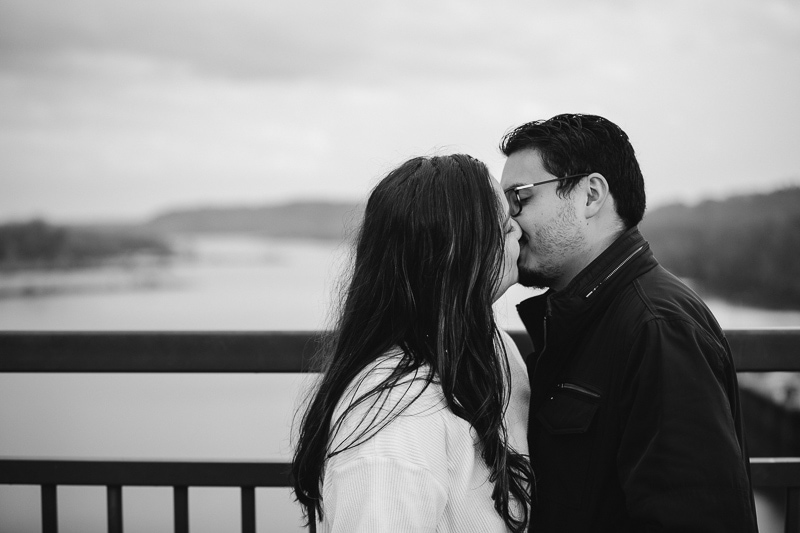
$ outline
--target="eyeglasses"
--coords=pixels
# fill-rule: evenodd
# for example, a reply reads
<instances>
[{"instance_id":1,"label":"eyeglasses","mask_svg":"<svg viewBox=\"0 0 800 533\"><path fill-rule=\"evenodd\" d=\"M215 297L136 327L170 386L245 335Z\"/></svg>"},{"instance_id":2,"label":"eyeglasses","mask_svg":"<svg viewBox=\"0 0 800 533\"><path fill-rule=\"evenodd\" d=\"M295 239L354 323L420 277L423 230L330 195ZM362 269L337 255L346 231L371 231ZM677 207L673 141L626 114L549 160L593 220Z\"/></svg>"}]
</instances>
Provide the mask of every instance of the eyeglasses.
<instances>
[{"instance_id":1,"label":"eyeglasses","mask_svg":"<svg viewBox=\"0 0 800 533\"><path fill-rule=\"evenodd\" d=\"M533 192L533 187L558 181L575 178L582 178L591 174L589 173L582 173L543 181L535 183L517 186L504 191L506 197L509 205L509 212L510 216L515 217L521 213L523 202L531 197Z\"/></svg>"}]
</instances>

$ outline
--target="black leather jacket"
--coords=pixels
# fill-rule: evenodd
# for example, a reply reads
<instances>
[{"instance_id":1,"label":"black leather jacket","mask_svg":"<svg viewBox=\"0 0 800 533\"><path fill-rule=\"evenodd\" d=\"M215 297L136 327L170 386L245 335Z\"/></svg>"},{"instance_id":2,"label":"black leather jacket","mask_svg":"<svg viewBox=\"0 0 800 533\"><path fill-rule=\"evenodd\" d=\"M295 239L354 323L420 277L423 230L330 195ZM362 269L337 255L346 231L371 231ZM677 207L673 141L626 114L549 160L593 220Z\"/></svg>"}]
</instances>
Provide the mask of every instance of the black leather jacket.
<instances>
[{"instance_id":1,"label":"black leather jacket","mask_svg":"<svg viewBox=\"0 0 800 533\"><path fill-rule=\"evenodd\" d=\"M529 445L536 482L531 533L558 531L583 532L672 531L757 532L748 461L741 422L737 379L728 343L715 318L697 295L657 263L641 233L635 227L622 235L562 291L551 291L519 303L518 310L536 349L527 361L531 384Z\"/></svg>"}]
</instances>

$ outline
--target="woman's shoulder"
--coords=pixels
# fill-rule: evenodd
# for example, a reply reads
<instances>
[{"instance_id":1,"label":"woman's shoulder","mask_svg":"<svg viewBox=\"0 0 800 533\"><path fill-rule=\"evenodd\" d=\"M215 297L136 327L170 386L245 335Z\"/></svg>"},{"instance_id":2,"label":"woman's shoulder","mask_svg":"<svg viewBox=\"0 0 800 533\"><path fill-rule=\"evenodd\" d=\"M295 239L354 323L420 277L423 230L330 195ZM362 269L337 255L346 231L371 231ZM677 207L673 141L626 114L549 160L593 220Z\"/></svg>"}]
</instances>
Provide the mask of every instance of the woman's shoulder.
<instances>
[{"instance_id":1,"label":"woman's shoulder","mask_svg":"<svg viewBox=\"0 0 800 533\"><path fill-rule=\"evenodd\" d=\"M393 350L376 359L356 376L347 387L334 412L331 424L331 451L352 447L368 440L391 426L392 432L403 430L409 420L413 420L413 426L437 423L437 419L452 414L447 407L441 387L429 367L425 366L403 371L404 353L399 350Z\"/></svg>"},{"instance_id":2,"label":"woman's shoulder","mask_svg":"<svg viewBox=\"0 0 800 533\"><path fill-rule=\"evenodd\" d=\"M428 365L404 368L406 364L405 354L399 349L393 349L377 358L361 371L348 385L337 406L336 412L345 410L349 407L368 406L375 402L364 401L373 396L382 410L399 408L406 409L419 398L431 399L441 397L441 387Z\"/></svg>"}]
</instances>

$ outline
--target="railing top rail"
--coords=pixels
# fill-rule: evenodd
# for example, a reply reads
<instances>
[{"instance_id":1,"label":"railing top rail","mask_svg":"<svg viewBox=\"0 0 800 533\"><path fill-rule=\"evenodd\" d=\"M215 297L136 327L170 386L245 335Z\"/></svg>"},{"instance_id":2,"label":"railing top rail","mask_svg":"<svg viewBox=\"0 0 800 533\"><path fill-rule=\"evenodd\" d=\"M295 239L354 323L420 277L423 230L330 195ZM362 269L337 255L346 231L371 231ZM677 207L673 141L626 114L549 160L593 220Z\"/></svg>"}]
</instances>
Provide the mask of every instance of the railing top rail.
<instances>
[{"instance_id":1,"label":"railing top rail","mask_svg":"<svg viewBox=\"0 0 800 533\"><path fill-rule=\"evenodd\" d=\"M188 373L231 372L306 372L314 370L312 360L323 332L316 331L268 332L237 331L169 332L153 331L111 332L4 332L0 333L0 372L165 372Z\"/></svg>"},{"instance_id":2,"label":"railing top rail","mask_svg":"<svg viewBox=\"0 0 800 533\"><path fill-rule=\"evenodd\" d=\"M751 473L753 486L760 487L796 487L800 486L800 457L761 457L757 458L751 458Z\"/></svg>"},{"instance_id":3,"label":"railing top rail","mask_svg":"<svg viewBox=\"0 0 800 533\"><path fill-rule=\"evenodd\" d=\"M325 331L236 331L172 332L150 331L100 332L27 331L23 332L0 332L0 372L166 372L181 373L252 372L291 373L316 371L320 367L313 357ZM780 329L731 329L726 332L738 371L800 371L800 328ZM531 342L524 331L509 331L523 354L531 352Z\"/></svg>"},{"instance_id":4,"label":"railing top rail","mask_svg":"<svg viewBox=\"0 0 800 533\"><path fill-rule=\"evenodd\" d=\"M0 484L47 485L109 485L132 486L181 486L204 487L283 487L291 485L290 464L285 462L255 462L233 461L216 462L200 461L134 460L77 460L53 459L0 458Z\"/></svg>"},{"instance_id":5,"label":"railing top rail","mask_svg":"<svg viewBox=\"0 0 800 533\"><path fill-rule=\"evenodd\" d=\"M150 460L83 460L47 459L0 458L0 484L43 485L108 485L131 486L256 487L282 487L291 486L290 463L229 461L223 462ZM751 458L753 485L757 487L796 487L800 482L800 457L783 457L779 458Z\"/></svg>"}]
</instances>

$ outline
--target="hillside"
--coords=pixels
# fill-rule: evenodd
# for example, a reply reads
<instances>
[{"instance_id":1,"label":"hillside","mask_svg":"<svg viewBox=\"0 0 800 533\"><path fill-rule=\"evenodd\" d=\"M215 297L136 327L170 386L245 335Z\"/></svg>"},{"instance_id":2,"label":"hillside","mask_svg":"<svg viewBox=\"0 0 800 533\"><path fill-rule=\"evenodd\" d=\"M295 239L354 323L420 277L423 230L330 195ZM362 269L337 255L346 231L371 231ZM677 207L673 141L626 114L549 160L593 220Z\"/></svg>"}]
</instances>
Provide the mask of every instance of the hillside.
<instances>
[{"instance_id":1,"label":"hillside","mask_svg":"<svg viewBox=\"0 0 800 533\"><path fill-rule=\"evenodd\" d=\"M339 203L309 202L257 207L198 208L172 211L156 217L148 222L146 226L157 231L177 233L244 233L283 238L298 238L332 240L340 240L360 222L361 211L359 205L352 203Z\"/></svg>"},{"instance_id":2,"label":"hillside","mask_svg":"<svg viewBox=\"0 0 800 533\"><path fill-rule=\"evenodd\" d=\"M99 226L85 227L54 225L41 220L0 225L0 271L63 268L79 268L93 266L113 260L122 261L131 261L136 257L164 258L170 255L171 251L166 243L157 236L140 228L122 225L114 227Z\"/></svg>"},{"instance_id":3,"label":"hillside","mask_svg":"<svg viewBox=\"0 0 800 533\"><path fill-rule=\"evenodd\" d=\"M694 206L670 205L648 211L641 226L642 232L650 242L657 258L676 275L689 279L703 292L715 294L729 301L769 308L800 309L800 187L791 187L767 194L740 196L721 201L707 201ZM99 227L57 227L41 221L0 226L0 269L77 267L138 252L163 257L169 255L168 236L173 233L241 233L277 238L340 240L348 236L360 221L363 207L354 203L307 202L258 207L193 208L164 213L139 226Z\"/></svg>"},{"instance_id":4,"label":"hillside","mask_svg":"<svg viewBox=\"0 0 800 533\"><path fill-rule=\"evenodd\" d=\"M800 186L775 191L768 194L739 196L720 201L706 201L695 206L673 205L662 207L647 213L641 227L642 232L650 242L656 256L663 265L679 276L691 279L704 290L721 296L730 301L767 307L800 309Z\"/></svg>"}]
</instances>

